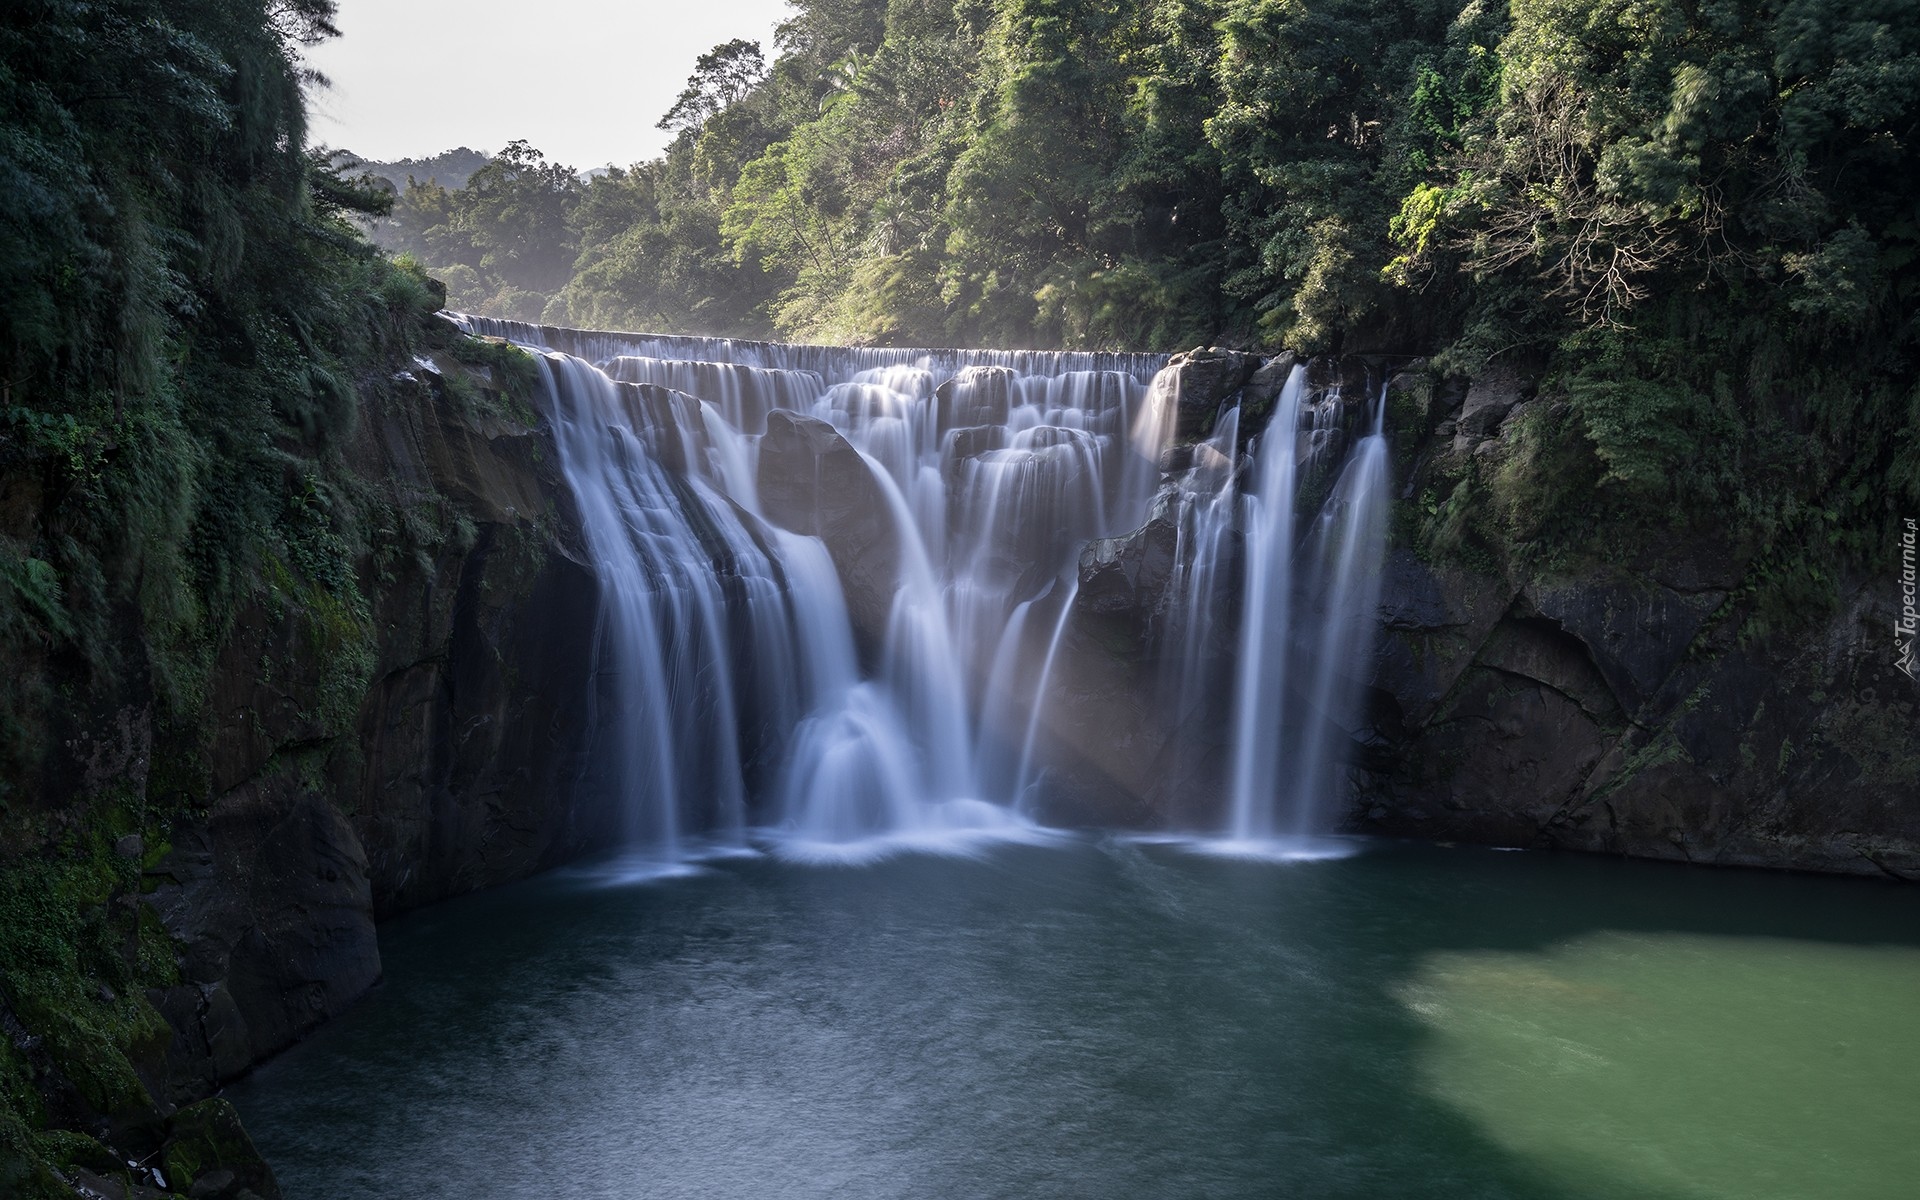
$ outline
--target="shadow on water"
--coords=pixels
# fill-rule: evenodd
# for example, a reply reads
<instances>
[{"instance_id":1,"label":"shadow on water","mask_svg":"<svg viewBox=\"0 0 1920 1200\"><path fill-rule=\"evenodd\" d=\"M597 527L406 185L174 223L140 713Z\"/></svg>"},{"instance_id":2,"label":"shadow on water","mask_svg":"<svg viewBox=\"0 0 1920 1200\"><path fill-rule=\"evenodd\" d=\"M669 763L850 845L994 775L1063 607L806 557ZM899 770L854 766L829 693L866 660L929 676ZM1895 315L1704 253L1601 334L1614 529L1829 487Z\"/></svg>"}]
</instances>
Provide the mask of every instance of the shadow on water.
<instances>
[{"instance_id":1,"label":"shadow on water","mask_svg":"<svg viewBox=\"0 0 1920 1200\"><path fill-rule=\"evenodd\" d=\"M1651 991L1634 982L1586 982L1584 951L1596 934L1632 942L1610 971L1677 946L1682 974L1708 938L1858 948L1920 946L1920 896L1892 885L1558 856L1384 845L1339 861L1278 864L1198 857L1170 847L1105 840L1058 847L1003 846L972 860L908 855L860 868L797 868L766 857L723 860L688 878L609 885L603 872L563 872L420 912L384 928L388 980L367 1002L232 1091L292 1196L944 1196L1629 1197L1674 1200L1721 1193L1656 1148L1619 1144L1596 1156L1565 1124L1631 1139L1609 1110L1562 1118L1542 1135L1531 1109L1551 1110L1578 1078L1559 1079L1561 1051L1534 1070L1501 1039L1567 1038L1555 1020L1601 1029ZM1708 1120L1690 1137L1724 1134ZM1626 1110L1637 1098L1600 1092Z\"/></svg>"}]
</instances>

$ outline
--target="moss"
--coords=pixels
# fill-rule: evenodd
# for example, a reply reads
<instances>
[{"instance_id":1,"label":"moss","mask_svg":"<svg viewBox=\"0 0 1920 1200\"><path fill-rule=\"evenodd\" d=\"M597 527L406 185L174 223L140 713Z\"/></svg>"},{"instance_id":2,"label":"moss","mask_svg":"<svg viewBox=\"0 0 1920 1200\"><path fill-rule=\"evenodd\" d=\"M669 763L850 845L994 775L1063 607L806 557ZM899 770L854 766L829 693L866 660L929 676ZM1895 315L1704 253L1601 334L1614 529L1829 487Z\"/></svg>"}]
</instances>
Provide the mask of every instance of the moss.
<instances>
[{"instance_id":1,"label":"moss","mask_svg":"<svg viewBox=\"0 0 1920 1200\"><path fill-rule=\"evenodd\" d=\"M141 863L116 852L116 842L130 833L164 846L167 825L153 815L139 794L124 785L98 800L86 823L37 854L19 856L0 866L0 1002L32 1047L31 1054L0 1038L0 1110L21 1129L44 1131L53 1116L40 1092L41 1073L51 1071L86 1109L103 1118L149 1112L153 1104L135 1065L162 1061L172 1031L146 998L146 989L174 984L179 979L175 947L155 913L140 901Z\"/></svg>"},{"instance_id":2,"label":"moss","mask_svg":"<svg viewBox=\"0 0 1920 1200\"><path fill-rule=\"evenodd\" d=\"M530 426L539 420L531 404L540 387L539 367L528 351L500 339L471 337L457 333L444 343L447 353L458 363L485 371L485 387L479 387L463 373L450 372L445 376L449 386L465 400L482 404L499 414L511 416Z\"/></svg>"},{"instance_id":3,"label":"moss","mask_svg":"<svg viewBox=\"0 0 1920 1200\"><path fill-rule=\"evenodd\" d=\"M1506 539L1495 523L1491 500L1475 461L1456 462L1435 473L1434 481L1422 494L1419 501L1423 516L1413 540L1423 560L1453 562L1478 574L1499 578L1507 575Z\"/></svg>"},{"instance_id":4,"label":"moss","mask_svg":"<svg viewBox=\"0 0 1920 1200\"><path fill-rule=\"evenodd\" d=\"M1832 704L1822 712L1818 728L1818 738L1844 754L1860 768L1854 786L1890 796L1912 796L1920 793L1920 747L1913 735L1920 708L1912 700L1883 698L1869 693ZM1805 756L1817 762L1818 754Z\"/></svg>"},{"instance_id":5,"label":"moss","mask_svg":"<svg viewBox=\"0 0 1920 1200\"><path fill-rule=\"evenodd\" d=\"M182 1189L208 1172L221 1168L233 1171L239 1184L254 1186L271 1179L271 1174L241 1123L239 1116L230 1101L215 1097L182 1108L170 1121L170 1135L161 1155L169 1185Z\"/></svg>"},{"instance_id":6,"label":"moss","mask_svg":"<svg viewBox=\"0 0 1920 1200\"><path fill-rule=\"evenodd\" d=\"M30 1147L31 1130L44 1127L46 1116L44 1100L34 1086L31 1069L16 1049L10 1036L0 1037L0 1147L10 1146L23 1152Z\"/></svg>"},{"instance_id":7,"label":"moss","mask_svg":"<svg viewBox=\"0 0 1920 1200\"><path fill-rule=\"evenodd\" d=\"M177 945L157 913L150 905L142 904L136 908L137 928L135 958L135 972L138 979L147 986L172 987L182 981ZM146 891L146 881L143 875L142 890Z\"/></svg>"},{"instance_id":8,"label":"moss","mask_svg":"<svg viewBox=\"0 0 1920 1200\"><path fill-rule=\"evenodd\" d=\"M269 557L264 565L265 587L263 597L268 616L277 623L291 619L295 625L295 643L286 650L296 661L276 662L269 651L258 666L262 679L272 679L283 665L289 679L317 678L317 684L307 702L307 714L332 737L350 729L378 661L376 639L365 601L355 583L339 591L296 572L283 558ZM302 665L318 670L302 671Z\"/></svg>"},{"instance_id":9,"label":"moss","mask_svg":"<svg viewBox=\"0 0 1920 1200\"><path fill-rule=\"evenodd\" d=\"M0 1194L12 1200L73 1200L75 1192L66 1186L39 1157L25 1148L9 1145L4 1140L4 1134L0 1134Z\"/></svg>"},{"instance_id":10,"label":"moss","mask_svg":"<svg viewBox=\"0 0 1920 1200\"><path fill-rule=\"evenodd\" d=\"M23 1023L39 1033L54 1064L92 1111L104 1114L125 1113L149 1107L153 1102L132 1066L133 1056L145 1057L169 1038L169 1028L143 997L121 997L87 978L56 971L20 972L9 984L10 1002Z\"/></svg>"},{"instance_id":11,"label":"moss","mask_svg":"<svg viewBox=\"0 0 1920 1200\"><path fill-rule=\"evenodd\" d=\"M72 1130L50 1130L34 1136L34 1143L39 1156L44 1162L62 1169L78 1166L102 1174L117 1173L126 1165L114 1152L93 1137Z\"/></svg>"}]
</instances>

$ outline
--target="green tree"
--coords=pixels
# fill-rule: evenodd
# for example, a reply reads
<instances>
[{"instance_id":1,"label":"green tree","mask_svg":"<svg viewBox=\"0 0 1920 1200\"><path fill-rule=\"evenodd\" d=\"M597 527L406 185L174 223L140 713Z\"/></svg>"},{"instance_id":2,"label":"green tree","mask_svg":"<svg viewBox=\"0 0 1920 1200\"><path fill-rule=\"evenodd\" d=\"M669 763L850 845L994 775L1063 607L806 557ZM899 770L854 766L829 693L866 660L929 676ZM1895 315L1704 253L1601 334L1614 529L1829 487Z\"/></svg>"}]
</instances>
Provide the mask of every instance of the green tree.
<instances>
[{"instance_id":1,"label":"green tree","mask_svg":"<svg viewBox=\"0 0 1920 1200\"><path fill-rule=\"evenodd\" d=\"M694 73L673 105L658 123L658 128L679 132L698 132L712 117L749 96L766 78L766 67L759 43L742 39L735 39L717 46L697 58Z\"/></svg>"}]
</instances>

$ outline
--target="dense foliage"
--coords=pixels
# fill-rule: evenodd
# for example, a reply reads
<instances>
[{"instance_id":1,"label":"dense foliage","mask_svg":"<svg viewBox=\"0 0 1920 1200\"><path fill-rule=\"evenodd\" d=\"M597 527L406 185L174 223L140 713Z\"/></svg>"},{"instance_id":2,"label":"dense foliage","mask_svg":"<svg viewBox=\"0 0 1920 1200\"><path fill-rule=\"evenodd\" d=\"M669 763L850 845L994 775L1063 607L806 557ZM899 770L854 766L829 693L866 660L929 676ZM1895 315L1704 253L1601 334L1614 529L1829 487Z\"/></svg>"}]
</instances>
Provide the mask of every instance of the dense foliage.
<instances>
[{"instance_id":1,"label":"dense foliage","mask_svg":"<svg viewBox=\"0 0 1920 1200\"><path fill-rule=\"evenodd\" d=\"M303 47L331 33L332 0L19 0L0 7L0 655L8 685L0 691L0 1026L0 1195L73 1196L51 1170L86 1165L126 1191L129 1153L94 1141L134 1127L144 1156L166 1113L149 1093L174 1035L149 1001L150 989L180 983L175 948L152 909L134 902L175 829L214 802L211 751L218 663L251 613L290 633L287 653L254 653L238 669L268 678L298 655L315 668L286 689L316 731L349 729L373 666L369 563L418 549L405 517L347 465L359 410L386 397L397 363L428 343L459 344L433 313L443 296L417 268L395 266L353 224L385 207L384 195L343 179L307 141ZM172 1157L164 1165L183 1192L192 1176Z\"/></svg>"},{"instance_id":2,"label":"dense foliage","mask_svg":"<svg viewBox=\"0 0 1920 1200\"><path fill-rule=\"evenodd\" d=\"M306 146L303 46L331 33L332 0L23 0L0 15L0 646L13 683L0 701L0 808L30 797L9 796L70 721L85 721L93 703L152 704L161 723L196 720L213 651L234 610L263 592L296 592L328 611L342 633L358 631L364 606L351 564L359 526L338 461L368 377L421 330L438 297L424 276L382 259L348 219L383 207L379 194L343 180Z\"/></svg>"},{"instance_id":3,"label":"dense foliage","mask_svg":"<svg viewBox=\"0 0 1920 1200\"><path fill-rule=\"evenodd\" d=\"M1920 114L1920 26L1903 0L1007 0L798 0L769 71L748 42L706 55L666 123L680 132L664 158L584 182L518 144L465 192L415 186L398 201L395 236L448 281L454 304L555 323L857 342L1174 348L1211 340L1306 350L1368 349L1435 354L1448 372L1516 363L1562 402L1528 413L1504 462L1471 466L1435 504L1424 536L1548 567L1658 524L1721 526L1735 558L1757 558L1770 597L1794 604L1828 594L1837 564L1880 549L1894 514L1920 508L1920 404L1914 366L1920 223L1913 143Z\"/></svg>"}]
</instances>

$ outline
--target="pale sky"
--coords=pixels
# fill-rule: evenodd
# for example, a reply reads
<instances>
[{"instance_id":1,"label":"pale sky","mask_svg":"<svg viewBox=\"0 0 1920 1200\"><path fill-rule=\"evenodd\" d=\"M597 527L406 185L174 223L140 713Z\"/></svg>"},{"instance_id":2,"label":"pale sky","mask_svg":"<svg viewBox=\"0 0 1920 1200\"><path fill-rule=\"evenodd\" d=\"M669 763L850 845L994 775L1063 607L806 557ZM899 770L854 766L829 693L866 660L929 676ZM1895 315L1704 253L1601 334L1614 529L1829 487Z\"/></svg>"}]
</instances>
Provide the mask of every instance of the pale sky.
<instances>
[{"instance_id":1,"label":"pale sky","mask_svg":"<svg viewBox=\"0 0 1920 1200\"><path fill-rule=\"evenodd\" d=\"M698 55L735 37L759 41L769 62L774 58L773 29L791 13L782 0L338 0L340 37L309 52L310 63L333 80L332 90L310 93L310 140L378 161L425 157L462 145L491 152L524 137L553 160L584 169L611 163L622 166L656 156L669 136L654 126L683 88Z\"/></svg>"}]
</instances>

